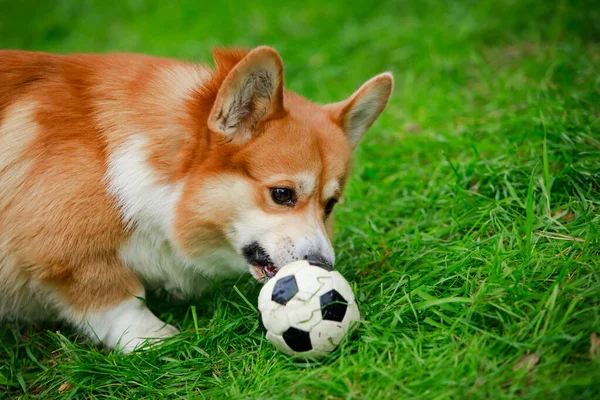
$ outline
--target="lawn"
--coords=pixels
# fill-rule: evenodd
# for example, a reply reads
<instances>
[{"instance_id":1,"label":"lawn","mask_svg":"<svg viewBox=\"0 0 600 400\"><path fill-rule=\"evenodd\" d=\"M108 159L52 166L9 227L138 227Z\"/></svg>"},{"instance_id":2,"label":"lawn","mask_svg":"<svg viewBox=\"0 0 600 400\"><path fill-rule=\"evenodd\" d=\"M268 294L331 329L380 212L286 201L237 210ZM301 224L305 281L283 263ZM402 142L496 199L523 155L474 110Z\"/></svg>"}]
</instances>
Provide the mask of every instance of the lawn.
<instances>
[{"instance_id":1,"label":"lawn","mask_svg":"<svg viewBox=\"0 0 600 400\"><path fill-rule=\"evenodd\" d=\"M183 333L148 351L125 356L94 347L60 324L37 327L8 325L0 328L0 398L215 398L304 399L308 398L421 399L493 398L568 399L600 398L600 313L600 8L595 1L399 1L361 2L306 0L299 6L228 0L207 6L200 1L8 1L0 0L0 47L62 52L141 52L201 61L209 59L212 45L254 46L264 43L278 48L285 63L287 87L319 103L342 100L372 75L389 69L395 74L396 86L391 103L357 150L351 183L336 213L337 269L354 285L364 318L355 335L321 364L299 364L276 352L263 336L255 310L260 285L247 276L231 281L214 282L214 289L197 301L171 305L160 296L149 299L152 310L181 329Z\"/></svg>"}]
</instances>

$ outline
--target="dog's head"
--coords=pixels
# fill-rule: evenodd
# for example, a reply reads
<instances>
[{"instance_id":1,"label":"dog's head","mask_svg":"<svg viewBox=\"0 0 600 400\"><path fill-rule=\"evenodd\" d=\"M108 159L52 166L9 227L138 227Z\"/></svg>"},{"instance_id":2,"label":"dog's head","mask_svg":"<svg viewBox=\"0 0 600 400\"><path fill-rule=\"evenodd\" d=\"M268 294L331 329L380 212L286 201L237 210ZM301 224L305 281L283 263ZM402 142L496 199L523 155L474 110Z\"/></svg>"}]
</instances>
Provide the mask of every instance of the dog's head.
<instances>
[{"instance_id":1,"label":"dog's head","mask_svg":"<svg viewBox=\"0 0 600 400\"><path fill-rule=\"evenodd\" d=\"M260 280L275 274L276 270L295 260L306 259L315 264L332 267L335 257L330 238L331 214L341 195L348 176L351 153L363 135L384 109L392 91L393 79L391 74L385 73L370 79L345 101L323 106L315 104L283 88L283 64L276 51L267 47L259 47L247 54L229 70L219 86L208 116L207 127L217 143L207 144L203 160L196 160L184 187L182 207L179 214L178 237L190 254L203 251L203 247L215 240L226 240L247 262L253 275Z\"/></svg>"}]
</instances>

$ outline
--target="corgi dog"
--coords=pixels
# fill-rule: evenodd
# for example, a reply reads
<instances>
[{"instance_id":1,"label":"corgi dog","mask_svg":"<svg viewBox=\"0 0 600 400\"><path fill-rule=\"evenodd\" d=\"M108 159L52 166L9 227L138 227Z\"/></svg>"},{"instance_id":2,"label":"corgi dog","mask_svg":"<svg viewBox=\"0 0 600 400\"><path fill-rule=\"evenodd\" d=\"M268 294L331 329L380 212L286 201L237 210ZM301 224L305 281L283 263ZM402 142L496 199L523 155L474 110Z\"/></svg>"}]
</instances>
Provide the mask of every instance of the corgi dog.
<instances>
[{"instance_id":1,"label":"corgi dog","mask_svg":"<svg viewBox=\"0 0 600 400\"><path fill-rule=\"evenodd\" d=\"M347 182L352 152L365 132L384 110L392 92L393 78L389 72L374 76L344 101L320 106L284 89L283 61L274 49L262 46L251 50L214 50L214 68L200 64L134 54L62 55L20 51L0 51L0 320L62 320L104 346L128 353L150 340L172 336L179 331L156 317L144 303L145 290L161 287L178 296L198 296L207 285L207 279L249 272L258 280L267 279L288 263L301 259L325 266L334 265L334 253L330 239L331 213Z\"/></svg>"}]
</instances>

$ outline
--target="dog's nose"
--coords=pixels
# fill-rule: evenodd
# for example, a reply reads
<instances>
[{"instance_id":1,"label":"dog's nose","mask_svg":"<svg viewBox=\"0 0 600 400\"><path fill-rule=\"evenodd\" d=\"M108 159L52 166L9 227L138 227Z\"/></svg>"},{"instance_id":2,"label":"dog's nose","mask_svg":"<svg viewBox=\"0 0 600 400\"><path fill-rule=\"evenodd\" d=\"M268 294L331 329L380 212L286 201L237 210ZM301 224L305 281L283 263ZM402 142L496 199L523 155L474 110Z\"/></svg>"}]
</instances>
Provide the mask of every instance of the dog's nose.
<instances>
[{"instance_id":1,"label":"dog's nose","mask_svg":"<svg viewBox=\"0 0 600 400\"><path fill-rule=\"evenodd\" d=\"M322 254L318 253L312 253L305 256L304 259L310 263L312 265L318 266L327 269L333 269L333 263L323 256Z\"/></svg>"},{"instance_id":2,"label":"dog's nose","mask_svg":"<svg viewBox=\"0 0 600 400\"><path fill-rule=\"evenodd\" d=\"M272 264L271 259L262 247L256 242L248 245L243 248L243 254L249 264L256 266L267 266Z\"/></svg>"}]
</instances>

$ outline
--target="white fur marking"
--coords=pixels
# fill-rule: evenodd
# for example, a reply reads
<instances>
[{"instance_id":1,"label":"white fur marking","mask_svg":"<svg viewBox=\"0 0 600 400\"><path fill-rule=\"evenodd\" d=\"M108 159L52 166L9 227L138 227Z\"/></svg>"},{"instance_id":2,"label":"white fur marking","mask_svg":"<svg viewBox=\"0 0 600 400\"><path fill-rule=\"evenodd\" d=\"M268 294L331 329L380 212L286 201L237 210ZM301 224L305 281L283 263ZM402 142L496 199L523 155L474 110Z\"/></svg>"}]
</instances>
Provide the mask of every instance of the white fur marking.
<instances>
[{"instance_id":1,"label":"white fur marking","mask_svg":"<svg viewBox=\"0 0 600 400\"><path fill-rule=\"evenodd\" d=\"M135 270L145 283L151 286L161 286L177 296L198 296L208 285L207 277L230 275L247 271L247 266L239 255L230 247L206 249L200 257L190 258L179 251L173 244L173 225L176 207L181 195L182 183L172 185L159 182L152 168L147 162L147 154L145 150L146 139L140 135L131 137L120 150L110 158L107 176L111 193L117 198L124 219L133 229L132 237L120 248L120 257L124 262Z\"/></svg>"},{"instance_id":2,"label":"white fur marking","mask_svg":"<svg viewBox=\"0 0 600 400\"><path fill-rule=\"evenodd\" d=\"M326 233L319 213L311 205L305 213L296 215L282 214L268 214L259 209L245 210L233 224L234 229L230 239L239 248L257 241L265 250L278 269L289 263L303 258L315 252L319 252L333 262L334 258L334 252L330 241Z\"/></svg>"},{"instance_id":3,"label":"white fur marking","mask_svg":"<svg viewBox=\"0 0 600 400\"><path fill-rule=\"evenodd\" d=\"M131 298L110 309L100 312L87 313L82 319L78 326L95 341L99 341L110 348L117 348L127 354L146 342L146 339L153 339L169 337L178 333L177 329L171 325L167 325L155 316L139 298Z\"/></svg>"},{"instance_id":4,"label":"white fur marking","mask_svg":"<svg viewBox=\"0 0 600 400\"><path fill-rule=\"evenodd\" d=\"M117 198L123 218L128 225L136 225L137 229L147 230L158 229L165 234L170 232L174 216L174 209L181 195L181 185L174 185L159 183L152 168L147 164L147 154L144 149L148 140L141 134L133 134L130 139L109 158L107 174L109 185L109 192Z\"/></svg>"},{"instance_id":5,"label":"white fur marking","mask_svg":"<svg viewBox=\"0 0 600 400\"><path fill-rule=\"evenodd\" d=\"M304 172L296 175L296 180L299 194L303 196L309 197L314 190L316 183L316 178L314 173L310 172Z\"/></svg>"},{"instance_id":6,"label":"white fur marking","mask_svg":"<svg viewBox=\"0 0 600 400\"><path fill-rule=\"evenodd\" d=\"M338 180L336 179L332 179L328 181L324 187L322 197L323 195L323 199L328 200L335 197L337 196L335 195L339 195L340 189L340 185Z\"/></svg>"}]
</instances>

